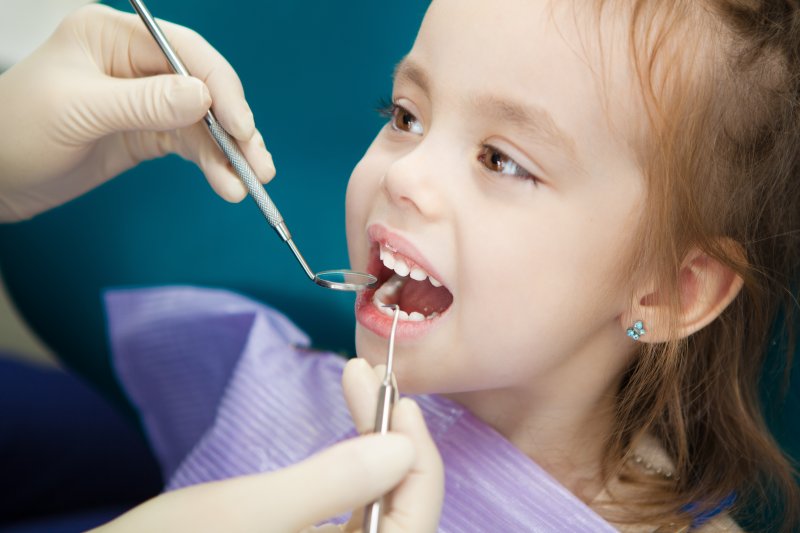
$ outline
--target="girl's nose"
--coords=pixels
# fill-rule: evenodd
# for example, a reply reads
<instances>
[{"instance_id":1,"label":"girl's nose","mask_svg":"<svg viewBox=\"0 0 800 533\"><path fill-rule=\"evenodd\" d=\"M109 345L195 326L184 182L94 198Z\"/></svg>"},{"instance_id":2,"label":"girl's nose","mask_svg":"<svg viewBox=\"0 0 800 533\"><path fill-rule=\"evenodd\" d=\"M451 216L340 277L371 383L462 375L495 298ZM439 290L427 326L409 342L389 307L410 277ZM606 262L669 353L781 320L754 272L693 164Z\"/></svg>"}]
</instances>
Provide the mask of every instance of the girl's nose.
<instances>
[{"instance_id":1,"label":"girl's nose","mask_svg":"<svg viewBox=\"0 0 800 533\"><path fill-rule=\"evenodd\" d=\"M446 167L443 163L444 157L443 146L436 149L427 137L410 151L392 163L384 176L381 184L383 189L393 204L404 210L415 211L427 219L435 220L441 216L446 206L446 177L443 173Z\"/></svg>"}]
</instances>

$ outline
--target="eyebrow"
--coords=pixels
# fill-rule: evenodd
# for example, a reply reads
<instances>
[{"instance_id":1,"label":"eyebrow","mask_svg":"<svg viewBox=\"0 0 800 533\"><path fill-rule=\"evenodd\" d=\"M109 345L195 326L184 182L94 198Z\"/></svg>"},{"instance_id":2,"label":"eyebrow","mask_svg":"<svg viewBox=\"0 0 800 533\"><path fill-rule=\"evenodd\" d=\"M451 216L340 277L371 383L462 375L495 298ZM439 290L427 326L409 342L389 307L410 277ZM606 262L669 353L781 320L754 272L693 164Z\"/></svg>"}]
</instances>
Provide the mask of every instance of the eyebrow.
<instances>
[{"instance_id":1,"label":"eyebrow","mask_svg":"<svg viewBox=\"0 0 800 533\"><path fill-rule=\"evenodd\" d=\"M516 102L499 98L493 95L477 95L472 100L473 105L482 112L490 115L503 122L509 123L536 139L566 151L573 160L578 161L576 145L573 139L557 126L556 122L547 110L539 106L526 105ZM426 71L416 63L406 57L396 67L394 73L394 82L407 82L416 85L429 95L431 87L430 79Z\"/></svg>"},{"instance_id":2,"label":"eyebrow","mask_svg":"<svg viewBox=\"0 0 800 533\"><path fill-rule=\"evenodd\" d=\"M501 122L509 123L534 138L558 148L565 150L569 156L577 161L576 145L573 139L557 126L553 118L544 108L537 106L523 105L519 103L501 99L491 95L482 95L474 99L475 106L483 112L492 115Z\"/></svg>"},{"instance_id":3,"label":"eyebrow","mask_svg":"<svg viewBox=\"0 0 800 533\"><path fill-rule=\"evenodd\" d=\"M426 71L413 61L406 57L395 66L393 77L396 82L409 82L416 85L428 94L430 91L430 81Z\"/></svg>"}]
</instances>

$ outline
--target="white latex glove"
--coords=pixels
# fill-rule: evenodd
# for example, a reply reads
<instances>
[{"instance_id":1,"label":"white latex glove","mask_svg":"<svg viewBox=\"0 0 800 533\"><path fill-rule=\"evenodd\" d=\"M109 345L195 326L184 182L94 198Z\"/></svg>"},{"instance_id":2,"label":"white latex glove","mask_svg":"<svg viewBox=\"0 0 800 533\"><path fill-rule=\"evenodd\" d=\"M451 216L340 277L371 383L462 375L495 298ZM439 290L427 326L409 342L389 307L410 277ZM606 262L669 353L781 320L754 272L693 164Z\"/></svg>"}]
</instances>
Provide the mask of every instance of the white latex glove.
<instances>
[{"instance_id":1,"label":"white latex glove","mask_svg":"<svg viewBox=\"0 0 800 533\"><path fill-rule=\"evenodd\" d=\"M0 115L4 128L0 138L0 221L26 219L78 196L143 161L175 152L199 165L215 191L228 201L240 201L247 193L200 120L211 105L222 126L235 138L260 180L266 184L276 173L245 99L241 83L230 64L198 34L184 27L159 21L161 27L195 79L173 75L164 56L138 16L91 4L69 15L50 38L31 55L0 76Z\"/></svg>"},{"instance_id":2,"label":"white latex glove","mask_svg":"<svg viewBox=\"0 0 800 533\"><path fill-rule=\"evenodd\" d=\"M195 532L253 533L258 532L295 533L316 523L366 504L399 483L415 462L415 448L408 436L393 433L384 436L370 435L343 442L291 467L268 474L253 475L197 485L159 495L98 529L94 533Z\"/></svg>"},{"instance_id":3,"label":"white latex glove","mask_svg":"<svg viewBox=\"0 0 800 533\"><path fill-rule=\"evenodd\" d=\"M435 444L428 431L420 409L411 398L401 398L394 406L391 424L392 431L408 435L413 442L416 453L409 472L400 483L386 498L381 528L382 533L424 533L437 531L444 494L444 473L442 461ZM342 381L345 397L357 430L362 434L372 432L374 428L377 405L378 390L386 370L384 364L373 368L363 359L352 359L345 368ZM344 530L350 532L361 532L363 523L363 506L357 508Z\"/></svg>"}]
</instances>

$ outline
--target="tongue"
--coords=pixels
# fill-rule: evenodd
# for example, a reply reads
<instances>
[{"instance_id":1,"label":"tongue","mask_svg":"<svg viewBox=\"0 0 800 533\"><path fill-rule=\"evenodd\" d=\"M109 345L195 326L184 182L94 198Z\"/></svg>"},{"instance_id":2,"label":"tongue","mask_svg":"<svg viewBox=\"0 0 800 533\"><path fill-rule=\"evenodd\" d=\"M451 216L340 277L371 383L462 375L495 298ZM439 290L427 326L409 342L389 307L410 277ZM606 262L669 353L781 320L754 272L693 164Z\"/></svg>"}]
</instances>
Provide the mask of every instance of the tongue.
<instances>
[{"instance_id":1,"label":"tongue","mask_svg":"<svg viewBox=\"0 0 800 533\"><path fill-rule=\"evenodd\" d=\"M453 301L453 297L449 290L444 287L434 287L428 280L418 281L409 278L399 289L397 303L402 310L408 313L415 312L428 316L435 312L441 313L447 309Z\"/></svg>"}]
</instances>

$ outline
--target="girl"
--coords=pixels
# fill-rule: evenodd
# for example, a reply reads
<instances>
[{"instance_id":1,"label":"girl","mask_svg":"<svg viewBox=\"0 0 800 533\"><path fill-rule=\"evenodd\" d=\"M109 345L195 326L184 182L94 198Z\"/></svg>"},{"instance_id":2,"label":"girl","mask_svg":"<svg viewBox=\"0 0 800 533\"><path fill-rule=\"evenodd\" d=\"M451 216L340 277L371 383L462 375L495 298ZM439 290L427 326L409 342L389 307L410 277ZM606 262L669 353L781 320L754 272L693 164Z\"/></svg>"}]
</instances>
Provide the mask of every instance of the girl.
<instances>
[{"instance_id":1,"label":"girl","mask_svg":"<svg viewBox=\"0 0 800 533\"><path fill-rule=\"evenodd\" d=\"M421 323L407 321L397 378L407 392L444 392L497 429L587 502L618 500L640 523L684 523L685 509L715 506L766 474L795 493L785 462L766 436L753 403L758 363L779 301L785 297L798 262L798 67L800 8L791 2L605 2L593 7L578 3L510 2L490 7L434 2L413 49L396 70L391 125L380 134L351 178L348 200L348 238L355 267L369 265L371 243L387 253L386 267L409 258L445 285L425 292L409 281L396 298L408 312L429 305L441 316ZM358 306L357 351L375 364L386 323L363 298ZM654 437L674 463L674 477L666 478L637 467L631 451L647 435Z\"/></svg>"},{"instance_id":2,"label":"girl","mask_svg":"<svg viewBox=\"0 0 800 533\"><path fill-rule=\"evenodd\" d=\"M374 365L383 362L391 319L383 305L398 304L402 310L396 345L396 377L402 393L439 395L420 400L444 461L447 477L442 530L534 530L543 526L529 501L508 502L545 478L517 479L506 500L494 501L488 472L457 478L474 467L446 436L467 427L496 430L497 439L480 432L480 455L469 456L473 462L502 462L513 453L520 469L537 464L577 499L622 531L738 531L730 512L768 498L778 502L785 531L798 527L798 491L788 462L766 430L758 406L757 381L776 317L790 321L800 257L799 109L800 5L794 0L613 0L590 2L435 0L430 6L413 47L397 68L388 121L352 174L347 196L347 235L352 267L378 275L380 287L360 295L356 303L358 356ZM228 384L214 422L186 459L172 461L173 487L285 464L277 425L293 424L314 443L294 442L304 454L343 437L333 387L319 394L319 406L334 414L315 425L299 425L305 404L289 395L289 387L319 387L308 375L327 376L293 347L300 337L263 324L248 330L248 344ZM130 339L181 334L167 319L204 303L196 294L159 311L157 293L112 295L109 312L116 351L123 365L153 366L154 347ZM135 400L146 407L158 393L138 387L131 371L122 369ZM480 514L513 514L519 509L524 520L492 526L478 522ZM152 317L136 330L138 305ZM191 351L171 342L170 358ZM455 514L477 516L460 523ZM258 351L258 338L272 338Z\"/></svg>"}]
</instances>

